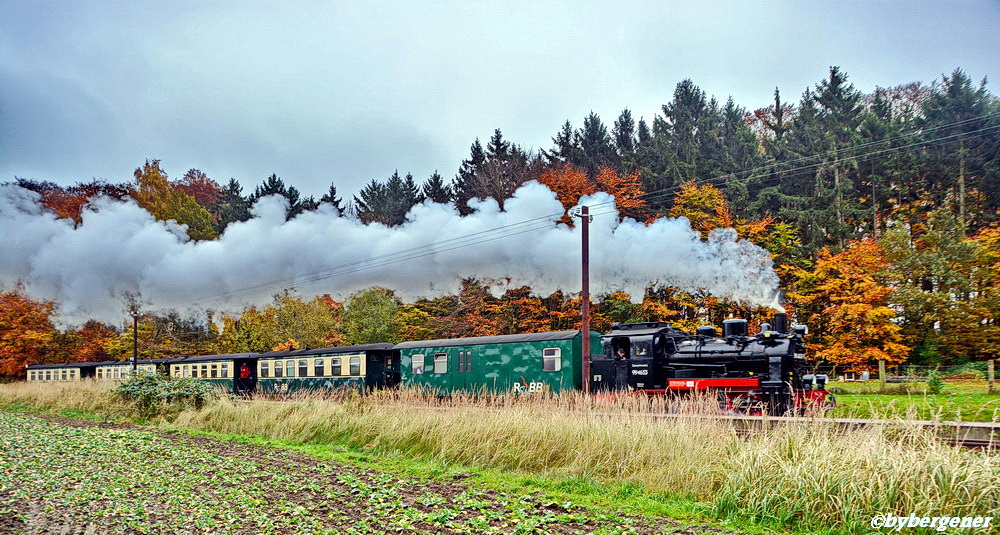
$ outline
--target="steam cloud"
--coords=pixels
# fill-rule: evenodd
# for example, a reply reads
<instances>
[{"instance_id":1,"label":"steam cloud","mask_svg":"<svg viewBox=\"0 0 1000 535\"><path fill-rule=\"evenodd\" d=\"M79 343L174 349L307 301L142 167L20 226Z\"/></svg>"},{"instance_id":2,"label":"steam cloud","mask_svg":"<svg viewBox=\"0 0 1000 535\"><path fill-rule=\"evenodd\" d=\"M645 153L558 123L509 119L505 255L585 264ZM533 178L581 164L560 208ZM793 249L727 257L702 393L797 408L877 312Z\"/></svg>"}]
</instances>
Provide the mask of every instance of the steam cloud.
<instances>
[{"instance_id":1,"label":"steam cloud","mask_svg":"<svg viewBox=\"0 0 1000 535\"><path fill-rule=\"evenodd\" d=\"M193 312L207 308L239 312L247 304L264 304L283 288L294 287L304 296L328 293L342 299L357 290L377 285L394 289L407 299L456 292L462 277L475 276L490 280L509 280L511 286L529 285L542 296L558 290L580 291L580 224L573 229L552 223L563 210L552 191L535 181L520 188L501 212L494 200L470 203L478 212L461 218L453 207L429 202L413 207L404 226L390 228L339 216L329 204L286 222L286 203L282 197L265 197L254 206L252 220L231 224L217 241L191 242L180 224L158 221L132 201L93 198L78 226L43 209L36 193L11 185L0 187L0 285L8 289L19 283L33 298L57 301L62 324L77 325L91 318L114 324L124 320L124 293L140 291L147 309ZM729 229L715 231L705 243L684 219L661 219L649 226L630 220L619 222L610 196L600 193L580 200L597 214L590 226L591 292L595 295L621 289L638 298L649 283L662 283L688 290L700 289L763 306L772 305L778 283L770 255Z\"/></svg>"}]
</instances>

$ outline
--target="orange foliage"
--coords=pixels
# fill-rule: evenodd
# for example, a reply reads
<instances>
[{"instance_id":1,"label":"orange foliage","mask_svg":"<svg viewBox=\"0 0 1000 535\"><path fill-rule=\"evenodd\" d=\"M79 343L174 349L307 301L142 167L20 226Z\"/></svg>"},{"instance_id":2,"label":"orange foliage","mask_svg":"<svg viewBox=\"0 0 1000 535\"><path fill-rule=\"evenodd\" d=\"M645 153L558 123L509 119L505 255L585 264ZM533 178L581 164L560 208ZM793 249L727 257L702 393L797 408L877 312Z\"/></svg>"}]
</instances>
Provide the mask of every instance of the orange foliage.
<instances>
[{"instance_id":1,"label":"orange foliage","mask_svg":"<svg viewBox=\"0 0 1000 535\"><path fill-rule=\"evenodd\" d=\"M58 217L72 219L78 223L81 223L81 214L83 206L89 201L83 194L76 194L70 193L62 189L55 189L45 193L42 198L42 204L54 212Z\"/></svg>"},{"instance_id":2,"label":"orange foliage","mask_svg":"<svg viewBox=\"0 0 1000 535\"><path fill-rule=\"evenodd\" d=\"M647 210L647 205L639 171L622 176L608 166L600 166L596 180L601 190L614 196L620 219L629 218L642 221L646 218Z\"/></svg>"},{"instance_id":3,"label":"orange foliage","mask_svg":"<svg viewBox=\"0 0 1000 535\"><path fill-rule=\"evenodd\" d=\"M210 209L221 194L222 187L212 179L208 178L206 174L196 169L190 169L181 180L174 185L194 198L198 204L207 209Z\"/></svg>"},{"instance_id":4,"label":"orange foliage","mask_svg":"<svg viewBox=\"0 0 1000 535\"><path fill-rule=\"evenodd\" d=\"M507 290L499 305L499 317L501 334L509 334L542 332L549 330L549 322L547 316L547 311L544 307L541 299L531 295L532 289L526 285L519 288Z\"/></svg>"},{"instance_id":5,"label":"orange foliage","mask_svg":"<svg viewBox=\"0 0 1000 535\"><path fill-rule=\"evenodd\" d=\"M284 342L278 344L271 349L273 351L285 351L296 350L300 349L299 343L293 338L289 338Z\"/></svg>"},{"instance_id":6,"label":"orange foliage","mask_svg":"<svg viewBox=\"0 0 1000 535\"><path fill-rule=\"evenodd\" d=\"M569 210L578 203L580 197L597 193L597 186L591 181L586 172L577 169L567 162L546 168L539 176L537 180L551 189L557 195L557 199L561 202L565 210ZM565 213L561 222L571 224L572 220Z\"/></svg>"},{"instance_id":7,"label":"orange foliage","mask_svg":"<svg viewBox=\"0 0 1000 535\"><path fill-rule=\"evenodd\" d=\"M788 295L801 305L799 310L807 316L807 323L819 327L808 340L816 351L815 357L858 371L870 369L877 360L884 360L891 364L905 361L910 348L902 344L901 327L894 322L896 312L888 306L888 297L894 290L879 280L879 274L888 264L881 247L872 240L854 241L843 252L833 255L826 248L822 251L812 272L799 271L800 278L797 290Z\"/></svg>"},{"instance_id":8,"label":"orange foliage","mask_svg":"<svg viewBox=\"0 0 1000 535\"><path fill-rule=\"evenodd\" d=\"M669 215L675 218L684 217L688 219L693 230L701 233L703 238L707 238L710 231L717 228L732 228L735 221L724 196L720 190L709 184L697 185L694 181L688 180L681 185L681 189L675 200Z\"/></svg>"},{"instance_id":9,"label":"orange foliage","mask_svg":"<svg viewBox=\"0 0 1000 535\"><path fill-rule=\"evenodd\" d=\"M460 305L459 314L464 324L461 336L492 336L502 334L502 326L498 318L500 310L500 301L489 293L489 287L474 279L463 279L459 297Z\"/></svg>"},{"instance_id":10,"label":"orange foliage","mask_svg":"<svg viewBox=\"0 0 1000 535\"><path fill-rule=\"evenodd\" d=\"M111 359L107 349L108 345L117 335L113 328L97 321L89 321L71 335L71 352L69 356L72 362L93 362Z\"/></svg>"},{"instance_id":11,"label":"orange foliage","mask_svg":"<svg viewBox=\"0 0 1000 535\"><path fill-rule=\"evenodd\" d=\"M50 318L54 309L54 303L34 300L19 292L0 293L0 374L12 376L25 376L25 366L55 362L59 359L59 333L54 328Z\"/></svg>"}]
</instances>

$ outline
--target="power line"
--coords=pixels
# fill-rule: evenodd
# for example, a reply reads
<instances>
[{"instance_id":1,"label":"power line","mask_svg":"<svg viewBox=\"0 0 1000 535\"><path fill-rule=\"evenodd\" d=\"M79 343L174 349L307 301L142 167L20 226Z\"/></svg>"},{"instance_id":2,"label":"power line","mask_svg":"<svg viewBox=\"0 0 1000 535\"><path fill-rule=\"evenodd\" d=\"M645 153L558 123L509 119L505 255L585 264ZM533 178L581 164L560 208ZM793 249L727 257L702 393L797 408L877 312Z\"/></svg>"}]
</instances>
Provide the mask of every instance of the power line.
<instances>
[{"instance_id":1,"label":"power line","mask_svg":"<svg viewBox=\"0 0 1000 535\"><path fill-rule=\"evenodd\" d=\"M325 279L339 277L403 262L415 260L462 248L547 229L553 228L557 220L563 216L564 212L557 212L427 244L415 246L385 254L344 263L325 269L294 277L270 281L247 287L193 300L189 304L217 302L251 296L270 290L302 284L314 283ZM1000 112L925 129L919 129L894 137L840 149L819 155L805 156L782 162L778 162L695 181L699 185L721 183L733 177L745 181L765 173L771 173L771 177L759 179L757 184L767 184L782 179L799 176L829 163L825 158L844 156L865 149L894 143L975 122L1000 117ZM851 155L846 158L865 161L887 154L916 147L939 144L964 136L979 136L1000 131L1000 124L969 131L941 136ZM670 196L680 190L680 185L644 193L642 199L648 202ZM591 208L613 205L613 201L589 204ZM591 213L596 216L611 214L613 209ZM803 165L781 169L799 163Z\"/></svg>"}]
</instances>

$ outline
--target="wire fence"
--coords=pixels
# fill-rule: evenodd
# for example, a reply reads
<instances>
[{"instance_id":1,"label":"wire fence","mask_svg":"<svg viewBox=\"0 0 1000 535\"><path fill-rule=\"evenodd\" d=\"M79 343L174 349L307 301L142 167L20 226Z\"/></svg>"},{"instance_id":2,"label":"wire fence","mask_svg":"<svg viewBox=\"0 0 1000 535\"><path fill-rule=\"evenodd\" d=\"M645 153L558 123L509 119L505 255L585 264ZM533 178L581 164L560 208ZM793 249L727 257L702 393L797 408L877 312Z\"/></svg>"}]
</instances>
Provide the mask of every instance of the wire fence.
<instances>
[{"instance_id":1,"label":"wire fence","mask_svg":"<svg viewBox=\"0 0 1000 535\"><path fill-rule=\"evenodd\" d=\"M898 365L886 365L885 369L887 381L901 382L926 380L936 372L941 378L952 379L986 380L990 378L990 369L989 360L962 364L937 366L904 364ZM879 380L878 368L868 371L849 371L841 367L830 365L819 365L811 368L812 373L825 374L833 380L846 381L862 381Z\"/></svg>"}]
</instances>

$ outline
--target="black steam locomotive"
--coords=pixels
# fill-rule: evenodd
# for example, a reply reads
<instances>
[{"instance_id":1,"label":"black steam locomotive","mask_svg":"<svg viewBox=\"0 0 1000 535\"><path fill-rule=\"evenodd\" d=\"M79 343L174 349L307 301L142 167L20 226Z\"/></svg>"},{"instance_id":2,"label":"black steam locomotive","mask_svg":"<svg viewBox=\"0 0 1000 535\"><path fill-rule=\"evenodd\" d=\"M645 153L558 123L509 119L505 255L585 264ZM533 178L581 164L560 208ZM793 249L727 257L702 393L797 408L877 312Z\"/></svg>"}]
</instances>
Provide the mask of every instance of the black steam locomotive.
<instances>
[{"instance_id":1,"label":"black steam locomotive","mask_svg":"<svg viewBox=\"0 0 1000 535\"><path fill-rule=\"evenodd\" d=\"M800 414L816 408L832 408L835 399L826 390L827 376L808 373L803 338L807 331L804 325L787 326L787 315L782 313L775 316L773 325L765 323L757 335L749 335L747 320L731 319L724 322L721 338L714 326L699 327L693 336L664 323L615 324L602 338L603 354L591 357L590 382L592 391L610 393L643 393L647 395L681 395L696 392L715 392L724 411L745 414Z\"/></svg>"}]
</instances>

